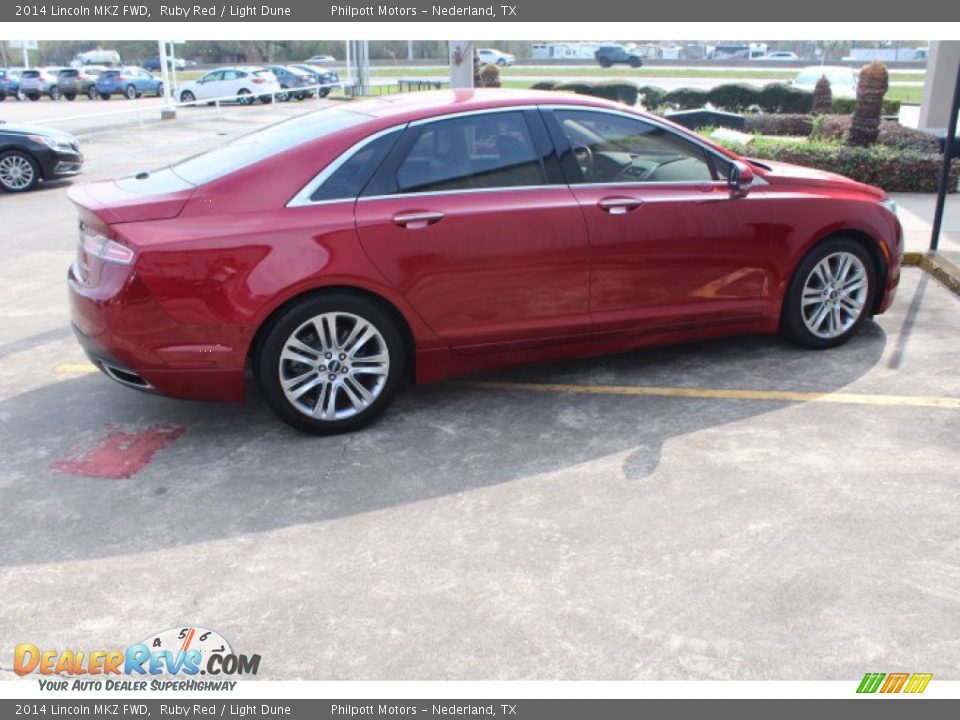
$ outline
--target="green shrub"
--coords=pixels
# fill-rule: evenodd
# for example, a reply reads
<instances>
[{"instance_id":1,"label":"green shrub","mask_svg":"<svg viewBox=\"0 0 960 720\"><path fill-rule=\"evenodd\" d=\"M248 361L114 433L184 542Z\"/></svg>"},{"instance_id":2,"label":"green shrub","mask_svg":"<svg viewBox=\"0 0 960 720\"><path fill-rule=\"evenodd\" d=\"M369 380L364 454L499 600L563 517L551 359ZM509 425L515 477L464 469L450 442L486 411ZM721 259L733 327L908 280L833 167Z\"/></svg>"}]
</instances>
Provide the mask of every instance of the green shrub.
<instances>
[{"instance_id":1,"label":"green shrub","mask_svg":"<svg viewBox=\"0 0 960 720\"><path fill-rule=\"evenodd\" d=\"M611 81L594 83L580 82L571 82L558 85L555 89L562 91L567 91L601 98L623 103L631 106L636 104L638 95L638 89L635 83L613 80Z\"/></svg>"},{"instance_id":2,"label":"green shrub","mask_svg":"<svg viewBox=\"0 0 960 720\"><path fill-rule=\"evenodd\" d=\"M663 99L663 104L682 110L701 108L707 104L708 100L708 95L707 91L695 88L681 88L668 92Z\"/></svg>"},{"instance_id":3,"label":"green shrub","mask_svg":"<svg viewBox=\"0 0 960 720\"><path fill-rule=\"evenodd\" d=\"M718 109L731 112L742 112L759 103L760 93L759 89L749 85L736 83L717 85L707 92L707 98L711 105Z\"/></svg>"},{"instance_id":4,"label":"green shrub","mask_svg":"<svg viewBox=\"0 0 960 720\"><path fill-rule=\"evenodd\" d=\"M485 88L497 88L501 87L500 76L500 67L494 63L489 63L484 65L480 73L481 86Z\"/></svg>"},{"instance_id":5,"label":"green shrub","mask_svg":"<svg viewBox=\"0 0 960 720\"><path fill-rule=\"evenodd\" d=\"M760 160L780 161L819 169L840 174L857 181L880 187L889 192L936 192L942 165L942 155L889 148L879 145L859 147L813 142L788 142L756 139L746 145L728 141L720 141L723 145L742 155ZM951 168L950 192L955 192L960 178L960 160L953 160Z\"/></svg>"},{"instance_id":6,"label":"green shrub","mask_svg":"<svg viewBox=\"0 0 960 720\"><path fill-rule=\"evenodd\" d=\"M744 132L766 135L807 136L812 134L814 122L813 116L801 114L760 114L745 116Z\"/></svg>"},{"instance_id":7,"label":"green shrub","mask_svg":"<svg viewBox=\"0 0 960 720\"><path fill-rule=\"evenodd\" d=\"M559 83L557 81L549 80L542 80L532 85L530 89L537 90L541 90L548 91L557 89Z\"/></svg>"},{"instance_id":8,"label":"green shrub","mask_svg":"<svg viewBox=\"0 0 960 720\"><path fill-rule=\"evenodd\" d=\"M901 125L893 121L881 121L877 142L886 147L903 150L910 150L922 153L940 153L940 146L938 140L928 133ZM846 142L851 124L851 117L842 115L829 115L822 118L812 134L814 138L832 141Z\"/></svg>"},{"instance_id":9,"label":"green shrub","mask_svg":"<svg viewBox=\"0 0 960 720\"><path fill-rule=\"evenodd\" d=\"M765 86L760 90L758 103L765 112L772 113L810 113L812 109L812 93L798 89L782 83L772 83Z\"/></svg>"},{"instance_id":10,"label":"green shrub","mask_svg":"<svg viewBox=\"0 0 960 720\"><path fill-rule=\"evenodd\" d=\"M831 112L832 102L832 91L830 82L826 75L822 75L818 80L813 91L812 104L812 110L815 115L825 115Z\"/></svg>"},{"instance_id":11,"label":"green shrub","mask_svg":"<svg viewBox=\"0 0 960 720\"><path fill-rule=\"evenodd\" d=\"M839 115L851 115L854 111L856 102L855 98L840 97L833 99L832 108L832 113ZM884 99L882 105L882 113L886 116L894 116L898 115L901 107L901 101L890 99Z\"/></svg>"},{"instance_id":12,"label":"green shrub","mask_svg":"<svg viewBox=\"0 0 960 720\"><path fill-rule=\"evenodd\" d=\"M883 109L883 99L889 87L889 78L886 66L877 60L862 68L857 87L857 97L848 140L850 145L865 147L873 144L877 141Z\"/></svg>"},{"instance_id":13,"label":"green shrub","mask_svg":"<svg viewBox=\"0 0 960 720\"><path fill-rule=\"evenodd\" d=\"M652 86L643 86L638 89L639 100L642 106L649 111L655 111L662 107L664 103L664 99L667 93L666 91L660 88Z\"/></svg>"}]
</instances>

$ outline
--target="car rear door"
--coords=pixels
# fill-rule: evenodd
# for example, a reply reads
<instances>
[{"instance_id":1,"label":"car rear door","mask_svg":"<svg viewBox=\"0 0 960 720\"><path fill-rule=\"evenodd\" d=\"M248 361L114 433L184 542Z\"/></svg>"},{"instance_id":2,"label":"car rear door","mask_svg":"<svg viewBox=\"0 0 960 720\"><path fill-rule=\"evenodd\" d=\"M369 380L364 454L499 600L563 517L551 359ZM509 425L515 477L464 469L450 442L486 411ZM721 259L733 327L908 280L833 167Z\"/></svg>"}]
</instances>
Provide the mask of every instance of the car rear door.
<instances>
[{"instance_id":1,"label":"car rear door","mask_svg":"<svg viewBox=\"0 0 960 720\"><path fill-rule=\"evenodd\" d=\"M560 172L554 150L536 109L508 108L443 117L411 124L356 204L356 222L361 243L375 265L445 342L462 352L482 352L555 342L590 331L588 248L583 214Z\"/></svg>"},{"instance_id":2,"label":"car rear door","mask_svg":"<svg viewBox=\"0 0 960 720\"><path fill-rule=\"evenodd\" d=\"M742 196L732 194L726 180L730 162L669 128L632 115L607 110L571 107L545 110L545 119L562 153L563 166L586 219L591 245L591 315L597 330L634 329L670 329L759 318L769 293L776 262L769 241L770 209L762 188Z\"/></svg>"}]
</instances>

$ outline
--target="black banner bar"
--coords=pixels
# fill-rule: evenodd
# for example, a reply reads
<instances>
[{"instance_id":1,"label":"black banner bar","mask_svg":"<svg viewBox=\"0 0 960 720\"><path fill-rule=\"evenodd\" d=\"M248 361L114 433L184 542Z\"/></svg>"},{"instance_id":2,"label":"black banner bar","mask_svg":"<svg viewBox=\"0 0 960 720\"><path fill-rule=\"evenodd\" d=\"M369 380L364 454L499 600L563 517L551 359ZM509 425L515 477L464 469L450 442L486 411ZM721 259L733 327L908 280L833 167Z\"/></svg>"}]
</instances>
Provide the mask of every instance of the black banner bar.
<instances>
[{"instance_id":1,"label":"black banner bar","mask_svg":"<svg viewBox=\"0 0 960 720\"><path fill-rule=\"evenodd\" d=\"M230 700L209 697L177 700L84 699L0 700L0 718L181 718L195 720L218 718L254 720L397 720L404 717L422 720L588 720L629 720L682 717L748 720L811 720L843 719L898 720L907 716L913 720L937 720L958 716L960 701L897 697L887 698L873 696L846 700L673 700L653 699L631 700L321 700Z\"/></svg>"},{"instance_id":2,"label":"black banner bar","mask_svg":"<svg viewBox=\"0 0 960 720\"><path fill-rule=\"evenodd\" d=\"M960 20L960 3L940 0L913 0L909 3L875 0L869 4L828 0L807 0L802 3L771 2L767 0L688 0L684 3L563 0L467 0L461 2L418 0L397 0L381 3L370 0L269 0L265 2L232 2L173 0L132 0L118 4L93 0L57 0L53 2L11 2L5 0L0 5L0 22L172 22L465 22L682 22L694 20L709 22L797 22L822 20L832 22L951 22Z\"/></svg>"}]
</instances>

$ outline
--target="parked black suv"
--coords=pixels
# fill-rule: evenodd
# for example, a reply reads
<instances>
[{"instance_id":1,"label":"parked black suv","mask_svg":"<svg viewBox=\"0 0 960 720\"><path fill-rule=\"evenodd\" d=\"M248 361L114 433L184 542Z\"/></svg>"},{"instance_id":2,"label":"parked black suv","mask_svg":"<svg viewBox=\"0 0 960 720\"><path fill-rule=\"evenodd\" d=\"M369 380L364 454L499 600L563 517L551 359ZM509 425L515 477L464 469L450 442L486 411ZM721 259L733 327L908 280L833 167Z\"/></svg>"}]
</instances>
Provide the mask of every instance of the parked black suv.
<instances>
[{"instance_id":1,"label":"parked black suv","mask_svg":"<svg viewBox=\"0 0 960 720\"><path fill-rule=\"evenodd\" d=\"M595 53L595 58L601 67L608 68L616 64L626 64L637 69L643 65L643 59L636 53L628 50L622 45L605 45L598 48Z\"/></svg>"},{"instance_id":2,"label":"parked black suv","mask_svg":"<svg viewBox=\"0 0 960 720\"><path fill-rule=\"evenodd\" d=\"M50 128L12 124L0 120L0 189L10 192L22 192L32 189L41 180L48 181L76 175L80 172L83 160L77 139L68 133Z\"/></svg>"}]
</instances>

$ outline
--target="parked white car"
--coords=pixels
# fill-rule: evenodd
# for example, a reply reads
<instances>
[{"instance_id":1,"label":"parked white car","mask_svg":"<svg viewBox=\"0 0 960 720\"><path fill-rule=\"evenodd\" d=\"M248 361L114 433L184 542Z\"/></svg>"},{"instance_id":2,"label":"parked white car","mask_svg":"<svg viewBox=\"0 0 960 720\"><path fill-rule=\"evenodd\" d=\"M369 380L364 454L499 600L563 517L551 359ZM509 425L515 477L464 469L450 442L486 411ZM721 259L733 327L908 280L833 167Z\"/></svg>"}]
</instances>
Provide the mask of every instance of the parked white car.
<instances>
[{"instance_id":1,"label":"parked white car","mask_svg":"<svg viewBox=\"0 0 960 720\"><path fill-rule=\"evenodd\" d=\"M307 64L328 64L335 63L338 61L333 56L326 54L320 54L309 57L304 63Z\"/></svg>"},{"instance_id":2,"label":"parked white car","mask_svg":"<svg viewBox=\"0 0 960 720\"><path fill-rule=\"evenodd\" d=\"M251 66L239 66L219 68L208 73L197 80L182 84L176 95L181 102L188 102L232 96L237 96L237 101L243 104L251 104L257 99L264 103L270 103L274 93L282 92L280 84L272 72L261 67Z\"/></svg>"},{"instance_id":3,"label":"parked white car","mask_svg":"<svg viewBox=\"0 0 960 720\"><path fill-rule=\"evenodd\" d=\"M481 65L494 64L501 66L509 66L515 64L515 55L507 53L491 48L478 49L478 56Z\"/></svg>"},{"instance_id":4,"label":"parked white car","mask_svg":"<svg viewBox=\"0 0 960 720\"><path fill-rule=\"evenodd\" d=\"M796 77L791 83L794 87L812 92L820 78L825 75L830 82L832 97L856 97L858 74L853 68L838 66L812 66L800 70Z\"/></svg>"},{"instance_id":5,"label":"parked white car","mask_svg":"<svg viewBox=\"0 0 960 720\"><path fill-rule=\"evenodd\" d=\"M796 53L784 51L775 51L754 59L760 61L796 61L800 59Z\"/></svg>"}]
</instances>

